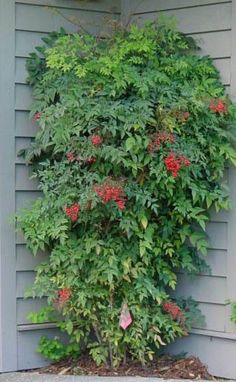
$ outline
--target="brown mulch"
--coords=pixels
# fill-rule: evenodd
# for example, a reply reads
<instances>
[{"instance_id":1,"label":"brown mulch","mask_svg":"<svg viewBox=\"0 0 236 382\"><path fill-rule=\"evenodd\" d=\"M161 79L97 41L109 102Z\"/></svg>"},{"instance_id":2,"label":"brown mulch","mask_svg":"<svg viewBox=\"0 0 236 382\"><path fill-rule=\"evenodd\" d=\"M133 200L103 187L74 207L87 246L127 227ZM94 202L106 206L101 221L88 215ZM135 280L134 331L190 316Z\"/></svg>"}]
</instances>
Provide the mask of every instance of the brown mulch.
<instances>
[{"instance_id":1,"label":"brown mulch","mask_svg":"<svg viewBox=\"0 0 236 382\"><path fill-rule=\"evenodd\" d=\"M39 373L45 373L63 375L85 375L108 376L131 376L154 377L169 379L205 379L212 380L216 379L209 374L207 368L198 358L194 357L183 358L179 359L166 355L152 361L152 363L144 368L137 361L128 361L127 364L116 369L104 366L96 366L95 362L87 356L83 355L77 360L68 359L68 360L59 362L38 370Z\"/></svg>"}]
</instances>

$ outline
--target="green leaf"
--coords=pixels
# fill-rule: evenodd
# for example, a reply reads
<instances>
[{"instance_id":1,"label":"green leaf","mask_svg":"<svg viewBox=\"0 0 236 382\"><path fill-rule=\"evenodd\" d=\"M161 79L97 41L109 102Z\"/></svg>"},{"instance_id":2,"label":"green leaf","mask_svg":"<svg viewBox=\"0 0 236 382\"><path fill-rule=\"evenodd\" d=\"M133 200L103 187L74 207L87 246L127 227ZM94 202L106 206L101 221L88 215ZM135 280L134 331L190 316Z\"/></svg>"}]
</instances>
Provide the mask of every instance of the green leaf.
<instances>
[{"instance_id":1,"label":"green leaf","mask_svg":"<svg viewBox=\"0 0 236 382\"><path fill-rule=\"evenodd\" d=\"M146 216L142 216L141 219L141 223L143 228L146 229L148 224L148 220Z\"/></svg>"},{"instance_id":2,"label":"green leaf","mask_svg":"<svg viewBox=\"0 0 236 382\"><path fill-rule=\"evenodd\" d=\"M136 142L134 138L132 137L128 137L130 138L127 138L126 142L125 146L126 144L126 151L131 151L132 149L136 144Z\"/></svg>"}]
</instances>

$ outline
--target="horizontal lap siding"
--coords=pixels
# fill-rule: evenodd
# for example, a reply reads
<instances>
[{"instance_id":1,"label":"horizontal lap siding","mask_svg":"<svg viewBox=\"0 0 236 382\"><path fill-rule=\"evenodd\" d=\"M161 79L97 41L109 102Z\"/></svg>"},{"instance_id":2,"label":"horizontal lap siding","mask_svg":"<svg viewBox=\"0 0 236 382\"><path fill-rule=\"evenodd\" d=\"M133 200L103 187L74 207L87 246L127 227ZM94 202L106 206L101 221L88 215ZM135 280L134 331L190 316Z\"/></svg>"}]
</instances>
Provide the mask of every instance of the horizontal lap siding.
<instances>
[{"instance_id":1,"label":"horizontal lap siding","mask_svg":"<svg viewBox=\"0 0 236 382\"><path fill-rule=\"evenodd\" d=\"M115 12L119 15L121 8L120 1L102 0L88 0L90 1L67 0L15 0L15 4L33 5L37 5L51 7L55 7L60 10L63 9L79 10L77 9L84 10L94 12L102 12L106 13Z\"/></svg>"},{"instance_id":2,"label":"horizontal lap siding","mask_svg":"<svg viewBox=\"0 0 236 382\"><path fill-rule=\"evenodd\" d=\"M226 291L226 278L224 277L201 275L199 276L195 276L190 279L189 276L181 275L179 278L178 283L175 294L186 297L190 296L196 300L200 302L210 303L217 304L224 304L227 296Z\"/></svg>"},{"instance_id":3,"label":"horizontal lap siding","mask_svg":"<svg viewBox=\"0 0 236 382\"><path fill-rule=\"evenodd\" d=\"M45 305L46 301L45 299L22 299L18 298L17 301L17 321L18 325L23 325L30 324L30 322L27 318L27 314L28 315L30 311L37 311L39 310Z\"/></svg>"},{"instance_id":4,"label":"horizontal lap siding","mask_svg":"<svg viewBox=\"0 0 236 382\"><path fill-rule=\"evenodd\" d=\"M18 272L22 272L31 271L38 265L42 262L48 261L48 255L43 252L39 252L36 256L32 256L32 254L28 248L27 248L25 243L21 243L16 245L16 269Z\"/></svg>"},{"instance_id":5,"label":"horizontal lap siding","mask_svg":"<svg viewBox=\"0 0 236 382\"><path fill-rule=\"evenodd\" d=\"M36 179L32 179L32 168L28 166L25 166L25 164L16 164L16 168L15 166L16 172L16 176L15 180L16 182L16 191L36 191L38 188L38 184Z\"/></svg>"},{"instance_id":6,"label":"horizontal lap siding","mask_svg":"<svg viewBox=\"0 0 236 382\"><path fill-rule=\"evenodd\" d=\"M76 32L79 28L84 28L90 33L98 35L108 34L110 29L108 22L111 18L118 18L118 14L109 14L111 13L101 11L93 12L85 10L73 9L73 12L69 9L64 8L56 12L54 7L44 7L40 5L30 5L16 4L16 31L41 32L41 33L50 32L53 30L59 30L61 26L69 32ZM69 18L72 22L68 21Z\"/></svg>"},{"instance_id":7,"label":"horizontal lap siding","mask_svg":"<svg viewBox=\"0 0 236 382\"><path fill-rule=\"evenodd\" d=\"M32 171L31 167L25 165L25 160L18 156L18 151L28 146L38 129L37 124L29 119L29 112L32 101L32 92L26 81L27 75L25 67L27 56L38 46L43 44L41 38L47 36L48 32L64 27L68 32L76 32L79 28L65 19L72 16L79 21L90 33L102 35L110 34L108 20L112 18L118 20L120 9L118 0L115 7L109 0L103 0L80 2L76 0L27 0L23 1L15 1L16 19L16 25L15 36L16 40L15 51L15 167L16 212L30 203L42 194L38 191L36 180L30 178ZM46 362L35 352L40 336L47 334L53 337L56 333L55 329L38 329L37 325L32 325L27 319L27 314L31 311L39 310L45 303L45 299L23 299L25 290L32 285L35 275L34 270L37 265L43 261L47 261L47 255L41 253L35 257L28 251L23 234L17 231L16 238L16 299L18 334L18 369L24 369L42 366ZM56 6L62 16L54 11Z\"/></svg>"},{"instance_id":8,"label":"horizontal lap siding","mask_svg":"<svg viewBox=\"0 0 236 382\"><path fill-rule=\"evenodd\" d=\"M201 6L201 7L208 6L211 4L215 5L216 3L220 4L224 4L231 3L231 1L229 0L177 0L179 1L173 0L145 0L145 2L140 2L137 0L129 0L130 2L130 7L132 11L132 13L137 14L144 14L152 12L155 13L158 11L162 11L171 10L171 11L180 9L181 8L185 8L185 9L198 7Z\"/></svg>"},{"instance_id":9,"label":"horizontal lap siding","mask_svg":"<svg viewBox=\"0 0 236 382\"><path fill-rule=\"evenodd\" d=\"M229 58L231 54L231 35L230 31L215 31L217 32L212 32L196 34L188 34L193 37L201 48L200 53L204 55L209 55L213 58L216 59L225 58Z\"/></svg>"},{"instance_id":10,"label":"horizontal lap siding","mask_svg":"<svg viewBox=\"0 0 236 382\"><path fill-rule=\"evenodd\" d=\"M24 31L16 31L16 57L27 57L30 53L34 51L35 47L41 45L42 43L42 38L47 36L47 33L43 33Z\"/></svg>"},{"instance_id":11,"label":"horizontal lap siding","mask_svg":"<svg viewBox=\"0 0 236 382\"><path fill-rule=\"evenodd\" d=\"M168 16L173 16L176 18L178 27L185 33L195 38L195 39L201 48L201 53L210 55L217 60L230 58L231 54L231 2L220 2L216 5L217 1L212 2L208 1L203 2L190 0L190 1L184 3L198 5L194 7L191 6L184 8L179 7L181 2L175 2L174 5L178 3L178 7L171 6L168 1L163 2L163 7L159 6L159 2L149 1L149 6L152 11L141 14L138 7L135 11L135 14L132 19L139 24L148 19L151 20L155 20L163 13ZM229 65L226 67L219 66L219 69L223 69L223 73L225 73L229 67L231 61L227 60ZM132 9L135 9L135 5L138 1L133 1ZM147 6L145 1L145 9L149 7ZM202 2L205 6L199 6ZM227 72L227 77L230 72Z\"/></svg>"},{"instance_id":12,"label":"horizontal lap siding","mask_svg":"<svg viewBox=\"0 0 236 382\"><path fill-rule=\"evenodd\" d=\"M23 138L27 137L29 138L34 136L36 131L37 131L37 124L29 120L29 112L19 110L18 112L16 109L15 116L15 125L16 137L20 137L18 138L25 137Z\"/></svg>"},{"instance_id":13,"label":"horizontal lap siding","mask_svg":"<svg viewBox=\"0 0 236 382\"><path fill-rule=\"evenodd\" d=\"M157 17L164 12L166 16L173 16L177 19L178 25L182 32L189 34L198 33L210 32L220 30L231 30L231 3L225 3L223 4L214 4L203 6L198 6L194 8L186 8L162 11L135 15L134 19L142 21L147 19L152 20L156 20ZM166 0L166 5L168 2Z\"/></svg>"},{"instance_id":14,"label":"horizontal lap siding","mask_svg":"<svg viewBox=\"0 0 236 382\"><path fill-rule=\"evenodd\" d=\"M36 330L18 331L18 369L23 370L45 366L49 363L46 360L39 356L36 350L38 348L38 344L41 336L46 336L49 338L54 338L59 332L55 329L44 329L40 330Z\"/></svg>"}]
</instances>

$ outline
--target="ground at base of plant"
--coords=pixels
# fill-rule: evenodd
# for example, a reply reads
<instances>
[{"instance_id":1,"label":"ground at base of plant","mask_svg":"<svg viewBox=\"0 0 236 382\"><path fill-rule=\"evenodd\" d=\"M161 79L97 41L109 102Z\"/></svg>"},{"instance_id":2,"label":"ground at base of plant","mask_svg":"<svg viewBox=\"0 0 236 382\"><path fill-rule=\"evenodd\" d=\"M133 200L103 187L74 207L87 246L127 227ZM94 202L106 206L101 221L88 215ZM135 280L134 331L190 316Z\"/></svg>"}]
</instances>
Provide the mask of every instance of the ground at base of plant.
<instances>
[{"instance_id":1,"label":"ground at base of plant","mask_svg":"<svg viewBox=\"0 0 236 382\"><path fill-rule=\"evenodd\" d=\"M127 361L127 365L122 365L118 368L114 369L104 366L97 366L91 358L86 355L82 355L78 360L69 359L55 363L47 367L42 368L37 371L41 374L48 373L48 374L69 375L84 375L107 376L131 376L152 377L156 377L168 379L198 379L217 380L212 376L210 375L205 365L196 357L178 358L167 355L161 357L155 360L144 368L136 361Z\"/></svg>"}]
</instances>

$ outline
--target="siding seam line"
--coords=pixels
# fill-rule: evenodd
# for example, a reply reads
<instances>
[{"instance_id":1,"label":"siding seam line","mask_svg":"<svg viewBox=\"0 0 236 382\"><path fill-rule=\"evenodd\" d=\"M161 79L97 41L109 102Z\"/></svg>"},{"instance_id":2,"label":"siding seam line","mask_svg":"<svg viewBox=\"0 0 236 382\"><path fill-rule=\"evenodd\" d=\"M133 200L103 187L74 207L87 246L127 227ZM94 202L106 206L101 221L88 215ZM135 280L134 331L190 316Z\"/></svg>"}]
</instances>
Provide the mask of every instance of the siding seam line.
<instances>
[{"instance_id":1,"label":"siding seam line","mask_svg":"<svg viewBox=\"0 0 236 382\"><path fill-rule=\"evenodd\" d=\"M54 6L49 4L49 5L38 4L30 3L25 3L18 1L16 1L16 6L19 5L23 6L24 7L30 6L31 7L50 8L54 9L56 8L60 8L60 11L66 10L79 11L91 13L99 13L109 15L107 14L114 15L120 15L120 12L118 11L113 11L115 12L103 10L89 9L85 9L81 8L64 6L56 5Z\"/></svg>"},{"instance_id":2,"label":"siding seam line","mask_svg":"<svg viewBox=\"0 0 236 382\"><path fill-rule=\"evenodd\" d=\"M188 9L199 8L208 7L218 5L232 4L232 1L220 2L222 1L218 2L217 2L209 4L210 3L195 5L189 5L180 7L166 8L165 9L149 11L145 12L146 11L141 12L133 13L134 16L139 15L146 15L156 13L158 13L170 11L175 11Z\"/></svg>"}]
</instances>

